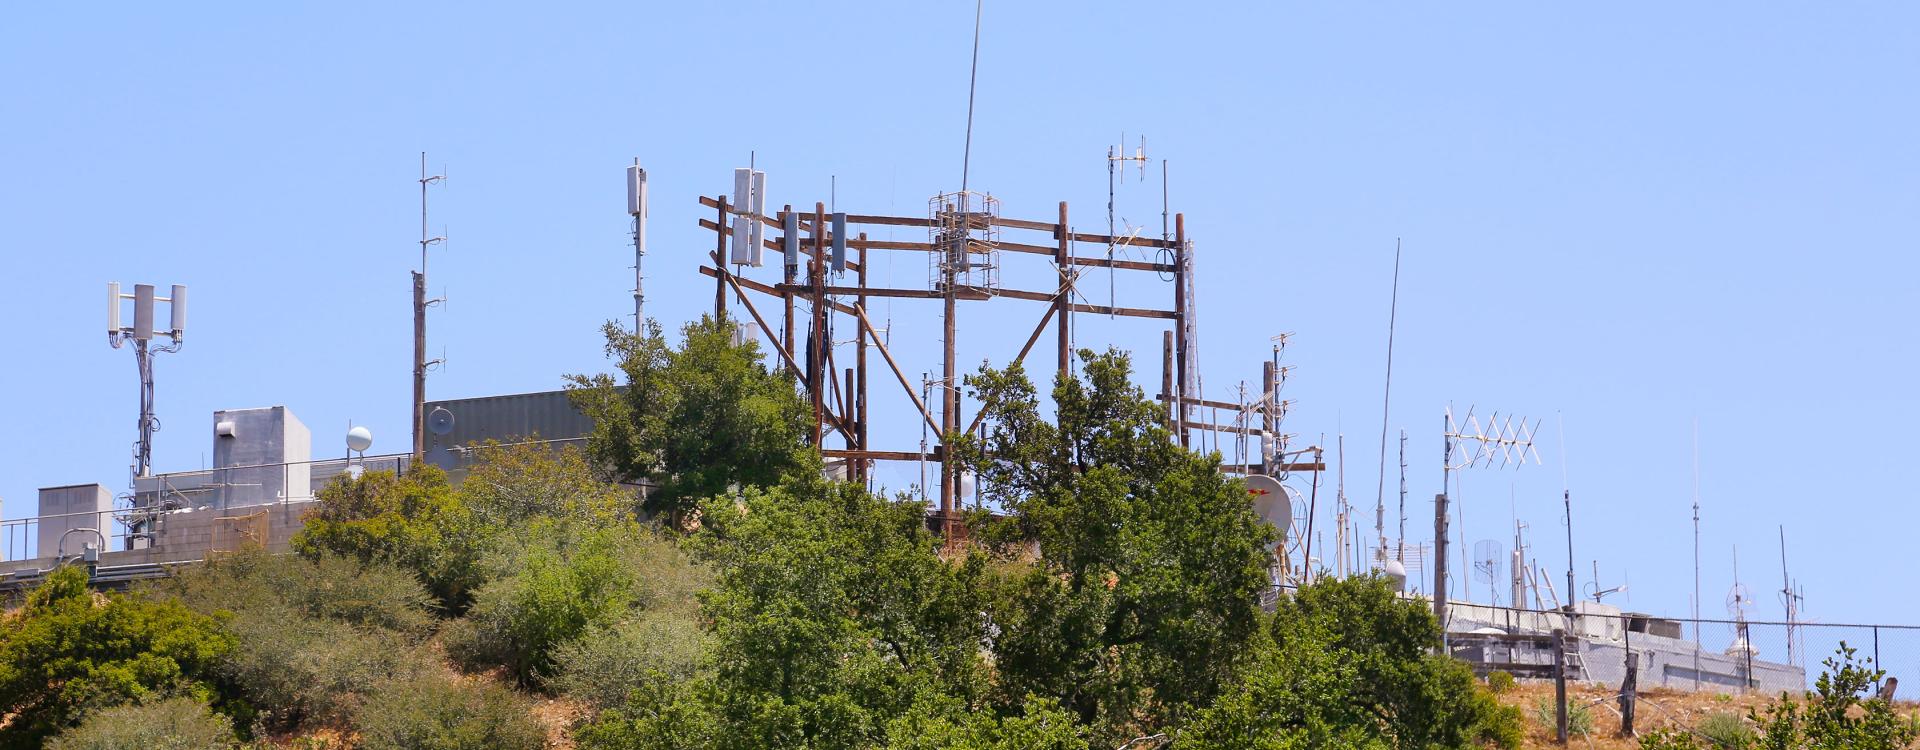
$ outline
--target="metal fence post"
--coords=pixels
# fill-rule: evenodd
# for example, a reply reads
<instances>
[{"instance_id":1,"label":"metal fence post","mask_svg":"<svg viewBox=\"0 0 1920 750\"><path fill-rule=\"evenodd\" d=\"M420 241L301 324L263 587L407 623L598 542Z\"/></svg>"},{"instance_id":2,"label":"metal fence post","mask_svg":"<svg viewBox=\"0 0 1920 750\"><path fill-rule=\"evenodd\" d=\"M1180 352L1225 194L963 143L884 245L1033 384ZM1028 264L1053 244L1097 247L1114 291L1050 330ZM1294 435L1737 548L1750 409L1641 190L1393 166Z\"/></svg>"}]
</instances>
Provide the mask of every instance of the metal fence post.
<instances>
[{"instance_id":1,"label":"metal fence post","mask_svg":"<svg viewBox=\"0 0 1920 750\"><path fill-rule=\"evenodd\" d=\"M1563 745L1568 742L1568 713L1565 674L1565 630L1555 629L1552 632L1552 674L1555 685L1556 723L1556 741Z\"/></svg>"},{"instance_id":2,"label":"metal fence post","mask_svg":"<svg viewBox=\"0 0 1920 750\"><path fill-rule=\"evenodd\" d=\"M1621 718L1620 736L1631 737L1635 736L1634 724L1635 706L1637 695L1637 661L1632 650L1631 639L1631 616L1622 615L1621 620L1623 640L1625 648L1625 666L1619 699Z\"/></svg>"},{"instance_id":3,"label":"metal fence post","mask_svg":"<svg viewBox=\"0 0 1920 750\"><path fill-rule=\"evenodd\" d=\"M1880 657L1880 629L1878 625L1872 627L1873 639L1873 666L1875 670L1884 671ZM1883 689L1882 680L1876 679L1875 683L1876 693Z\"/></svg>"}]
</instances>

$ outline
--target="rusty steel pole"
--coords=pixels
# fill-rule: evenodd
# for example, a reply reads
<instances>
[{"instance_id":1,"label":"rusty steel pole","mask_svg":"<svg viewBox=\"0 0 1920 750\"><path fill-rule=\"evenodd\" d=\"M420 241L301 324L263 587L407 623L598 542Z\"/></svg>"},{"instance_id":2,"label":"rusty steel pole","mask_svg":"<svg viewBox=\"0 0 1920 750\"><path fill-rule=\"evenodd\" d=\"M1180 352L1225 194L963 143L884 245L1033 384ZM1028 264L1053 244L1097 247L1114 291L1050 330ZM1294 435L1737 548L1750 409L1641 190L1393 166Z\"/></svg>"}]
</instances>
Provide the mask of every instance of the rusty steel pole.
<instances>
[{"instance_id":1,"label":"rusty steel pole","mask_svg":"<svg viewBox=\"0 0 1920 750\"><path fill-rule=\"evenodd\" d=\"M1058 244L1055 259L1059 278L1058 295L1054 302L1057 326L1058 352L1057 368L1059 377L1063 379L1070 376L1072 349L1070 324L1073 270L1070 255L1071 236L1068 226L1068 203L1061 200L1056 233Z\"/></svg>"},{"instance_id":2,"label":"rusty steel pole","mask_svg":"<svg viewBox=\"0 0 1920 750\"><path fill-rule=\"evenodd\" d=\"M728 219L728 210L727 198L723 195L718 197L717 220L720 230L716 232L717 239L716 256L716 295L714 301L714 318L717 323L724 319L726 306L727 272L724 261L727 257L727 236L726 227L730 226Z\"/></svg>"},{"instance_id":3,"label":"rusty steel pole","mask_svg":"<svg viewBox=\"0 0 1920 750\"><path fill-rule=\"evenodd\" d=\"M1174 282L1175 290L1175 340L1177 375L1177 392L1168 394L1175 398L1175 409L1177 432L1181 445L1186 448L1190 443L1188 423L1190 419L1186 398L1191 395L1188 391L1190 385L1188 325L1187 286L1187 252L1184 225L1184 214L1175 214Z\"/></svg>"},{"instance_id":4,"label":"rusty steel pole","mask_svg":"<svg viewBox=\"0 0 1920 750\"><path fill-rule=\"evenodd\" d=\"M861 451L869 450L867 410L867 335L856 325L857 338L854 412L857 440L856 448ZM868 253L866 232L859 235L857 280L862 293L857 297L857 308L864 312L867 304L867 297L864 293L868 283ZM861 476L864 481L867 472L867 459L860 459Z\"/></svg>"}]
</instances>

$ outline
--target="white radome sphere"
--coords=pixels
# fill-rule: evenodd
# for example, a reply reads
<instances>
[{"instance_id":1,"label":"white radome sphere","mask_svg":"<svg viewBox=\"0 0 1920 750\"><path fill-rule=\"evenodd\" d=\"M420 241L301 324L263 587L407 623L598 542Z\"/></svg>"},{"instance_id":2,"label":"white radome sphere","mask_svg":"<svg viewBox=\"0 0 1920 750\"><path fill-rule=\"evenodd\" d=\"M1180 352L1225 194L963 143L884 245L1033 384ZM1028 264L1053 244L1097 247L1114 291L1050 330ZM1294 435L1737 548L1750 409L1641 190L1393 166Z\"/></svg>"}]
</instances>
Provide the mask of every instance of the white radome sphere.
<instances>
[{"instance_id":1,"label":"white radome sphere","mask_svg":"<svg viewBox=\"0 0 1920 750\"><path fill-rule=\"evenodd\" d=\"M347 431L346 442L349 450L357 452L364 452L372 445L373 439L370 431L365 426L356 426Z\"/></svg>"}]
</instances>

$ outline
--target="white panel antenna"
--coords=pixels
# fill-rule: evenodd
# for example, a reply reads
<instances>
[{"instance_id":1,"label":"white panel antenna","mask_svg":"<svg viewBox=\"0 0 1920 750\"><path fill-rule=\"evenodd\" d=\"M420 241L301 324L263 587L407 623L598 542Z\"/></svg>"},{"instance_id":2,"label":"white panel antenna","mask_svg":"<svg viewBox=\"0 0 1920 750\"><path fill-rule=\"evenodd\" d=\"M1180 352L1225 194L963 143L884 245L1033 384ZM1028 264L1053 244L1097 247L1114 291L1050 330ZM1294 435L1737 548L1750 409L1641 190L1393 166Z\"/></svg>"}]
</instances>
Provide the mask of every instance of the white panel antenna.
<instances>
[{"instance_id":1,"label":"white panel antenna","mask_svg":"<svg viewBox=\"0 0 1920 750\"><path fill-rule=\"evenodd\" d=\"M738 265L761 266L764 261L764 226L761 221L765 211L765 173L748 168L737 168L734 173L734 191L731 209L735 216L732 226L732 240L729 262Z\"/></svg>"}]
</instances>

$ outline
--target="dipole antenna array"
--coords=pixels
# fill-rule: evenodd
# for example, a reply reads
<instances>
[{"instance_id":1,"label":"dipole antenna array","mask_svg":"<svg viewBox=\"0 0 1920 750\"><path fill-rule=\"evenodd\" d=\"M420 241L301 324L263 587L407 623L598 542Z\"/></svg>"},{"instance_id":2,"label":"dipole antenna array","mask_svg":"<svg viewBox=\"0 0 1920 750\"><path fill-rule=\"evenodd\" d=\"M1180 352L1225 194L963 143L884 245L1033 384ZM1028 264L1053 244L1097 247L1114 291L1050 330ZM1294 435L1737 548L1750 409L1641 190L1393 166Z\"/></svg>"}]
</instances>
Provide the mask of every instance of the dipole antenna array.
<instances>
[{"instance_id":1,"label":"dipole antenna array","mask_svg":"<svg viewBox=\"0 0 1920 750\"><path fill-rule=\"evenodd\" d=\"M1123 240L1119 239L1116 224L1116 182L1124 184L1125 167L1132 165L1139 169L1139 179L1144 180L1144 169L1148 161L1144 148L1145 137L1141 136L1139 144L1132 155L1127 155L1124 144L1127 136L1123 133L1118 146L1110 146L1106 157L1109 175L1109 197L1107 205L1108 233L1107 259L1109 263L1110 306L1116 304L1117 293L1114 269L1110 265L1118 248L1131 245L1138 232L1138 228L1129 228L1128 236ZM1163 190L1163 225L1165 211Z\"/></svg>"},{"instance_id":2,"label":"dipole antenna array","mask_svg":"<svg viewBox=\"0 0 1920 750\"><path fill-rule=\"evenodd\" d=\"M1540 422L1512 415L1503 418L1497 411L1483 421L1476 416L1471 407L1463 419L1457 421L1451 406L1446 409L1443 436L1443 490L1436 495L1435 518L1434 604L1436 619L1440 622L1444 643L1447 624L1447 510L1452 471L1470 468L1519 468L1530 459L1537 465L1541 463L1534 441Z\"/></svg>"},{"instance_id":3,"label":"dipole antenna array","mask_svg":"<svg viewBox=\"0 0 1920 750\"><path fill-rule=\"evenodd\" d=\"M426 295L426 280L429 247L446 242L446 236L431 236L428 226L428 187L445 180L445 173L430 176L427 171L427 156L423 150L420 163L421 214L420 265L418 271L412 273L414 318L413 396L411 413L412 435L412 455L416 461L424 457L425 445L424 404L426 400L425 376L428 369L444 363L443 359L428 361L426 351L426 309L444 299L429 300Z\"/></svg>"}]
</instances>

